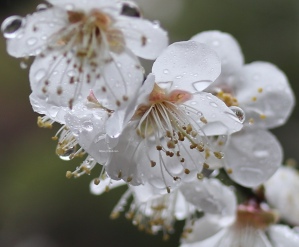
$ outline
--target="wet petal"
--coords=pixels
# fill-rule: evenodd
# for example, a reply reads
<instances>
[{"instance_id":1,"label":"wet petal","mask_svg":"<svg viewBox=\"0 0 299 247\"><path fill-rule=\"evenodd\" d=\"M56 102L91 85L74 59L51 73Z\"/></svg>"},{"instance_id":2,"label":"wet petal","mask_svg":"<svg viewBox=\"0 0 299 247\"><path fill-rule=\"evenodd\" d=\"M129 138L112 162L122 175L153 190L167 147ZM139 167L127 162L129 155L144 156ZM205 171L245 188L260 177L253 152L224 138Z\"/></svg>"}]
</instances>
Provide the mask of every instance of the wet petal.
<instances>
[{"instance_id":1,"label":"wet petal","mask_svg":"<svg viewBox=\"0 0 299 247\"><path fill-rule=\"evenodd\" d=\"M46 0L53 5L69 10L80 9L84 11L89 11L93 9L107 7L115 7L117 2L118 1L112 0L67 0Z\"/></svg>"},{"instance_id":2,"label":"wet petal","mask_svg":"<svg viewBox=\"0 0 299 247\"><path fill-rule=\"evenodd\" d=\"M191 183L186 183L181 186L181 190L186 200L194 205L198 208L209 214L216 214L221 216L230 217L234 216L236 208L237 203L236 198L232 190L226 186L223 185L219 180L210 178L212 179L204 179L201 181L195 181Z\"/></svg>"},{"instance_id":3,"label":"wet petal","mask_svg":"<svg viewBox=\"0 0 299 247\"><path fill-rule=\"evenodd\" d=\"M92 110L88 109L85 105L77 105L74 109L65 116L65 120L68 127L72 132L75 137L82 148L90 155L100 164L104 164L107 160L110 154L110 150L108 146L107 141L105 129L105 122L107 121L108 115L106 111L99 109Z\"/></svg>"},{"instance_id":4,"label":"wet petal","mask_svg":"<svg viewBox=\"0 0 299 247\"><path fill-rule=\"evenodd\" d=\"M237 71L242 67L244 62L244 58L240 47L238 43L234 37L227 33L218 31L207 31L197 34L190 39L209 45L213 50L215 50L221 60L221 76L227 76Z\"/></svg>"},{"instance_id":5,"label":"wet petal","mask_svg":"<svg viewBox=\"0 0 299 247\"><path fill-rule=\"evenodd\" d=\"M235 181L245 187L254 187L259 185L267 180L274 174L281 164L282 160L282 149L275 136L266 130L245 127L242 131L231 136L230 142L225 151L225 157L226 169L231 171L230 177Z\"/></svg>"},{"instance_id":6,"label":"wet petal","mask_svg":"<svg viewBox=\"0 0 299 247\"><path fill-rule=\"evenodd\" d=\"M243 68L234 79L235 89L235 93L241 107L245 112L248 120L253 121L255 125L264 128L271 128L279 126L285 123L291 113L295 103L294 95L286 77L284 73L272 64L264 62L254 62L243 67Z\"/></svg>"},{"instance_id":7,"label":"wet petal","mask_svg":"<svg viewBox=\"0 0 299 247\"><path fill-rule=\"evenodd\" d=\"M7 50L10 55L16 57L20 57L35 56L43 51L47 46L47 40L55 33L65 26L67 22L67 16L65 11L58 8L50 8L48 9L34 13L25 17L23 20L23 26L14 34L16 34L14 38L7 39Z\"/></svg>"},{"instance_id":8,"label":"wet petal","mask_svg":"<svg viewBox=\"0 0 299 247\"><path fill-rule=\"evenodd\" d=\"M207 87L219 76L221 69L220 60L214 51L206 45L193 41L188 41L184 42L178 42L171 45L157 58L153 65L152 72L156 75L156 80L161 87L165 83L170 89L179 89L187 91L191 93L204 90Z\"/></svg>"},{"instance_id":9,"label":"wet petal","mask_svg":"<svg viewBox=\"0 0 299 247\"><path fill-rule=\"evenodd\" d=\"M203 133L208 136L219 135L225 135L233 133L240 130L243 126L243 125L234 112L229 109L222 101L213 95L209 93L202 92L194 94L192 99L183 104L187 106L186 111L193 115L193 118L201 128Z\"/></svg>"},{"instance_id":10,"label":"wet petal","mask_svg":"<svg viewBox=\"0 0 299 247\"><path fill-rule=\"evenodd\" d=\"M269 230L268 230L271 241L272 242L274 247L295 247L299 246L299 234L293 230L288 226L284 225L272 225L274 226L270 226Z\"/></svg>"},{"instance_id":11,"label":"wet petal","mask_svg":"<svg viewBox=\"0 0 299 247\"><path fill-rule=\"evenodd\" d=\"M162 29L157 23L153 23L147 20L130 17L122 17L120 21L116 23L115 27L120 29L123 33L125 37L126 44L133 52L135 54L140 57L147 59L154 59L158 57L161 53L168 45L168 39L167 32Z\"/></svg>"}]
</instances>

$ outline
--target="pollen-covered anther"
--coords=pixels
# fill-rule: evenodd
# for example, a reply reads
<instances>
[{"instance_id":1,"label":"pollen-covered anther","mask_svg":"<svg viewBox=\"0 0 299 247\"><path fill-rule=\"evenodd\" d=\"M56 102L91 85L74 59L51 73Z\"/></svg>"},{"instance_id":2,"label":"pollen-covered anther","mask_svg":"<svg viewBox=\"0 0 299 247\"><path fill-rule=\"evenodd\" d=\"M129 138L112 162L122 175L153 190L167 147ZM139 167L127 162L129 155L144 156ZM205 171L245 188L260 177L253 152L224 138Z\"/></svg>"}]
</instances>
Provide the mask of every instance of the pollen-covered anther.
<instances>
[{"instance_id":1,"label":"pollen-covered anther","mask_svg":"<svg viewBox=\"0 0 299 247\"><path fill-rule=\"evenodd\" d=\"M128 99L128 96L123 96L123 101L128 101L129 97Z\"/></svg>"},{"instance_id":2,"label":"pollen-covered anther","mask_svg":"<svg viewBox=\"0 0 299 247\"><path fill-rule=\"evenodd\" d=\"M217 93L216 96L224 102L228 107L233 106L238 106L239 104L237 98L235 98L232 94L223 92L224 91L221 91Z\"/></svg>"},{"instance_id":3,"label":"pollen-covered anther","mask_svg":"<svg viewBox=\"0 0 299 247\"><path fill-rule=\"evenodd\" d=\"M175 148L175 143L172 141L168 141L167 143L167 147L172 149Z\"/></svg>"},{"instance_id":4,"label":"pollen-covered anther","mask_svg":"<svg viewBox=\"0 0 299 247\"><path fill-rule=\"evenodd\" d=\"M262 119L262 120L266 119L266 115L264 114L260 114L260 119Z\"/></svg>"},{"instance_id":5,"label":"pollen-covered anther","mask_svg":"<svg viewBox=\"0 0 299 247\"><path fill-rule=\"evenodd\" d=\"M186 133L189 135L193 129L192 128L191 124L188 124L186 129Z\"/></svg>"},{"instance_id":6,"label":"pollen-covered anther","mask_svg":"<svg viewBox=\"0 0 299 247\"><path fill-rule=\"evenodd\" d=\"M190 174L190 170L186 168L184 171L185 174Z\"/></svg>"},{"instance_id":7,"label":"pollen-covered anther","mask_svg":"<svg viewBox=\"0 0 299 247\"><path fill-rule=\"evenodd\" d=\"M91 171L89 168L84 165L80 167L83 172L84 170L84 173L90 175Z\"/></svg>"},{"instance_id":8,"label":"pollen-covered anther","mask_svg":"<svg viewBox=\"0 0 299 247\"><path fill-rule=\"evenodd\" d=\"M206 163L204 163L203 166L203 168L208 169L209 169L210 166Z\"/></svg>"},{"instance_id":9,"label":"pollen-covered anther","mask_svg":"<svg viewBox=\"0 0 299 247\"><path fill-rule=\"evenodd\" d=\"M255 96L250 99L254 102L258 101L257 100L257 97Z\"/></svg>"},{"instance_id":10,"label":"pollen-covered anther","mask_svg":"<svg viewBox=\"0 0 299 247\"><path fill-rule=\"evenodd\" d=\"M99 185L100 183L100 179L98 178L94 179L93 181L95 185Z\"/></svg>"},{"instance_id":11,"label":"pollen-covered anther","mask_svg":"<svg viewBox=\"0 0 299 247\"><path fill-rule=\"evenodd\" d=\"M45 128L52 129L52 125L54 121L50 120L48 117L44 116L45 117L38 116L37 121L37 123L38 127L43 128Z\"/></svg>"},{"instance_id":12,"label":"pollen-covered anther","mask_svg":"<svg viewBox=\"0 0 299 247\"><path fill-rule=\"evenodd\" d=\"M156 166L156 162L152 161L149 163L151 163L151 167L155 167Z\"/></svg>"},{"instance_id":13,"label":"pollen-covered anther","mask_svg":"<svg viewBox=\"0 0 299 247\"><path fill-rule=\"evenodd\" d=\"M170 131L166 131L166 137L171 138L172 138L172 135Z\"/></svg>"},{"instance_id":14,"label":"pollen-covered anther","mask_svg":"<svg viewBox=\"0 0 299 247\"><path fill-rule=\"evenodd\" d=\"M122 171L119 171L117 177L120 179L122 176Z\"/></svg>"},{"instance_id":15,"label":"pollen-covered anther","mask_svg":"<svg viewBox=\"0 0 299 247\"><path fill-rule=\"evenodd\" d=\"M250 123L248 124L252 124L250 125L254 124L254 119L252 118L250 118L248 122Z\"/></svg>"},{"instance_id":16,"label":"pollen-covered anther","mask_svg":"<svg viewBox=\"0 0 299 247\"><path fill-rule=\"evenodd\" d=\"M263 88L258 88L258 93L262 93L263 92Z\"/></svg>"},{"instance_id":17,"label":"pollen-covered anther","mask_svg":"<svg viewBox=\"0 0 299 247\"><path fill-rule=\"evenodd\" d=\"M127 182L130 183L133 179L134 178L130 176L127 178Z\"/></svg>"},{"instance_id":18,"label":"pollen-covered anther","mask_svg":"<svg viewBox=\"0 0 299 247\"><path fill-rule=\"evenodd\" d=\"M229 168L227 169L226 170L227 174L232 174L233 172L234 171L230 168Z\"/></svg>"},{"instance_id":19,"label":"pollen-covered anther","mask_svg":"<svg viewBox=\"0 0 299 247\"><path fill-rule=\"evenodd\" d=\"M73 177L73 173L71 171L67 171L66 174L66 178L70 179L71 178Z\"/></svg>"},{"instance_id":20,"label":"pollen-covered anther","mask_svg":"<svg viewBox=\"0 0 299 247\"><path fill-rule=\"evenodd\" d=\"M197 144L194 143L190 145L190 149L193 149L197 147Z\"/></svg>"},{"instance_id":21,"label":"pollen-covered anther","mask_svg":"<svg viewBox=\"0 0 299 247\"><path fill-rule=\"evenodd\" d=\"M171 191L169 186L166 187L167 193L168 193L172 192Z\"/></svg>"},{"instance_id":22,"label":"pollen-covered anther","mask_svg":"<svg viewBox=\"0 0 299 247\"><path fill-rule=\"evenodd\" d=\"M192 132L190 133L193 138L197 136L199 134L197 132L193 130L194 131L190 131Z\"/></svg>"},{"instance_id":23,"label":"pollen-covered anther","mask_svg":"<svg viewBox=\"0 0 299 247\"><path fill-rule=\"evenodd\" d=\"M218 159L222 159L224 156L225 155L221 152L214 152L214 156Z\"/></svg>"},{"instance_id":24,"label":"pollen-covered anther","mask_svg":"<svg viewBox=\"0 0 299 247\"><path fill-rule=\"evenodd\" d=\"M197 146L196 147L199 152L201 152L205 151L204 146L204 144L197 144ZM208 151L207 150L207 152L208 152Z\"/></svg>"},{"instance_id":25,"label":"pollen-covered anther","mask_svg":"<svg viewBox=\"0 0 299 247\"><path fill-rule=\"evenodd\" d=\"M209 123L208 122L206 118L204 117L200 117L200 121L205 124Z\"/></svg>"},{"instance_id":26,"label":"pollen-covered anther","mask_svg":"<svg viewBox=\"0 0 299 247\"><path fill-rule=\"evenodd\" d=\"M157 147L156 145L156 149L159 151L161 151L163 149L162 146L158 145Z\"/></svg>"},{"instance_id":27,"label":"pollen-covered anther","mask_svg":"<svg viewBox=\"0 0 299 247\"><path fill-rule=\"evenodd\" d=\"M181 163L185 162L185 160L186 159L182 158L180 160Z\"/></svg>"},{"instance_id":28,"label":"pollen-covered anther","mask_svg":"<svg viewBox=\"0 0 299 247\"><path fill-rule=\"evenodd\" d=\"M205 149L205 159L208 159L211 155L210 150L209 149Z\"/></svg>"}]
</instances>

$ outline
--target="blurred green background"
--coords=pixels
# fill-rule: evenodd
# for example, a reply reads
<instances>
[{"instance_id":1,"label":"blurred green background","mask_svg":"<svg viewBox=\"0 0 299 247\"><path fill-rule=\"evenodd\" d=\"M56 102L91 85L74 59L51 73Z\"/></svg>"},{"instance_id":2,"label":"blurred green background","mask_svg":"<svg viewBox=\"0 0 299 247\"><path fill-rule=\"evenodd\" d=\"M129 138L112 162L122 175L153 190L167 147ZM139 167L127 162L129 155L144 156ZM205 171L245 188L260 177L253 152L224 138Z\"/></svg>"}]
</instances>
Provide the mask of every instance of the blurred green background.
<instances>
[{"instance_id":1,"label":"blurred green background","mask_svg":"<svg viewBox=\"0 0 299 247\"><path fill-rule=\"evenodd\" d=\"M51 130L39 129L36 124L37 114L33 113L28 98L30 91L28 79L28 70L20 70L20 61L9 57L6 52L5 40L0 38L0 79L0 130L0 159L0 247L40 247L123 246L178 246L179 234L173 235L169 241L163 242L161 236L149 236L137 230L123 215L118 220L110 220L108 215L126 188L120 188L100 196L94 196L89 193L89 181L99 173L97 169L90 177L86 176L76 180L67 180L64 173L68 170L73 170L79 161L66 162L59 159L54 152L56 144L50 137L55 134L55 129ZM257 60L269 61L277 65L286 73L297 96L299 96L299 0L293 0L139 0L144 7L144 15L152 20L160 19L161 25L168 30L172 41L186 40L198 32L216 29L231 33L241 44L247 63ZM297 106L288 124L273 131L281 142L285 152L285 159L293 158L299 162L299 114ZM8 0L1 2L1 22L11 14L24 15L34 11L38 1ZM177 233L179 233L182 226L181 222L177 226Z\"/></svg>"}]
</instances>

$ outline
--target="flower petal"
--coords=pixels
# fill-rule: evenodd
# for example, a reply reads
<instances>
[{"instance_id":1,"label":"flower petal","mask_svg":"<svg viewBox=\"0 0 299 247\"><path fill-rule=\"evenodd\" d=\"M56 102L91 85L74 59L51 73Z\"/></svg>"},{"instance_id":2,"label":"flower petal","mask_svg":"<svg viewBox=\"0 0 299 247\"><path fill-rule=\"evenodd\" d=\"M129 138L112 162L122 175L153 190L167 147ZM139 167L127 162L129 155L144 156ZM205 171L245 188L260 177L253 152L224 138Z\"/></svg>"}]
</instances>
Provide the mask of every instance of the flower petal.
<instances>
[{"instance_id":1,"label":"flower petal","mask_svg":"<svg viewBox=\"0 0 299 247\"><path fill-rule=\"evenodd\" d=\"M234 37L227 33L218 31L207 31L197 34L190 39L209 45L212 49L216 51L221 60L221 76L228 76L233 73L237 71L242 67L244 62L244 58L240 47L238 43Z\"/></svg>"},{"instance_id":2,"label":"flower petal","mask_svg":"<svg viewBox=\"0 0 299 247\"><path fill-rule=\"evenodd\" d=\"M147 20L131 17L123 17L116 23L115 27L120 29L124 33L125 40L127 47L133 51L133 53L140 57L147 59L154 59L158 57L161 53L168 45L168 39L167 32L162 29L157 23L153 23Z\"/></svg>"},{"instance_id":3,"label":"flower petal","mask_svg":"<svg viewBox=\"0 0 299 247\"><path fill-rule=\"evenodd\" d=\"M231 170L233 172L229 176L235 181L241 185L247 187L254 187L260 185L272 176L280 166L282 161L282 149L279 143L273 134L266 130L247 127L242 130L242 131L231 136L230 142L225 151L225 166L227 170Z\"/></svg>"},{"instance_id":4,"label":"flower petal","mask_svg":"<svg viewBox=\"0 0 299 247\"><path fill-rule=\"evenodd\" d=\"M172 89L178 89L187 91L191 93L204 90L207 87L219 76L221 69L220 59L218 57L215 51L214 51L206 45L193 41L186 41L184 42L178 42L171 45L157 58L153 65L152 72L156 75L156 80L161 87L163 83L168 83Z\"/></svg>"},{"instance_id":5,"label":"flower petal","mask_svg":"<svg viewBox=\"0 0 299 247\"><path fill-rule=\"evenodd\" d=\"M295 225L299 225L299 210L298 212L299 204L299 193L298 195L299 187L299 175L297 170L291 167L281 166L278 170L269 180L264 183L265 192L265 196L270 205L279 211L280 217L289 223Z\"/></svg>"},{"instance_id":6,"label":"flower petal","mask_svg":"<svg viewBox=\"0 0 299 247\"><path fill-rule=\"evenodd\" d=\"M290 115L295 103L295 99L285 74L274 65L266 62L254 62L243 67L243 68L234 79L235 89L235 95L239 102L240 107L245 111L247 118L252 122L253 119L255 125L264 128L272 128L284 124Z\"/></svg>"},{"instance_id":7,"label":"flower petal","mask_svg":"<svg viewBox=\"0 0 299 247\"><path fill-rule=\"evenodd\" d=\"M58 6L67 10L73 10L80 9L84 11L89 11L93 9L98 9L100 8L112 6L115 7L117 2L116 0L47 0L49 3L55 6Z\"/></svg>"},{"instance_id":8,"label":"flower petal","mask_svg":"<svg viewBox=\"0 0 299 247\"><path fill-rule=\"evenodd\" d=\"M299 246L299 234L293 230L288 226L284 225L272 225L274 226L270 226L268 230L271 241L272 242L274 247L295 247Z\"/></svg>"},{"instance_id":9,"label":"flower petal","mask_svg":"<svg viewBox=\"0 0 299 247\"><path fill-rule=\"evenodd\" d=\"M7 40L7 50L10 55L16 57L22 57L35 56L41 53L47 46L47 40L55 33L65 26L67 22L67 16L65 11L61 9L53 7L45 10L28 15L23 19L23 25L16 33L16 37Z\"/></svg>"}]
</instances>

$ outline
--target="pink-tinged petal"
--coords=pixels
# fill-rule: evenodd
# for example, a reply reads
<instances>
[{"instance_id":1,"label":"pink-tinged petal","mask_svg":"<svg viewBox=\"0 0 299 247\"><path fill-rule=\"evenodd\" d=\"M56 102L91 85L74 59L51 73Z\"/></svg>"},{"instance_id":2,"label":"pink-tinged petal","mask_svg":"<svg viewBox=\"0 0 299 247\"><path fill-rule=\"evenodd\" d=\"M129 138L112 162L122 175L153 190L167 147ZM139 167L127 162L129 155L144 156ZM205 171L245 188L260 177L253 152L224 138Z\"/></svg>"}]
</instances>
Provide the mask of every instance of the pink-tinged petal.
<instances>
[{"instance_id":1,"label":"pink-tinged petal","mask_svg":"<svg viewBox=\"0 0 299 247\"><path fill-rule=\"evenodd\" d=\"M58 8L50 8L45 10L28 15L23 19L23 24L16 32L14 38L7 39L7 50L10 55L16 57L22 57L35 56L39 54L46 49L48 40L51 36L57 32L65 26L67 22L67 16L65 11Z\"/></svg>"},{"instance_id":2,"label":"pink-tinged petal","mask_svg":"<svg viewBox=\"0 0 299 247\"><path fill-rule=\"evenodd\" d=\"M201 92L193 95L192 99L184 103L185 106L189 106L186 109L200 127L203 133L208 136L219 135L227 135L238 131L244 126L240 120L233 111L224 104L223 101L209 93Z\"/></svg>"},{"instance_id":3,"label":"pink-tinged petal","mask_svg":"<svg viewBox=\"0 0 299 247\"><path fill-rule=\"evenodd\" d=\"M299 245L299 233L293 230L288 226L284 225L274 225L269 227L268 231L270 239L273 244L274 247L298 247Z\"/></svg>"},{"instance_id":4,"label":"pink-tinged petal","mask_svg":"<svg viewBox=\"0 0 299 247\"><path fill-rule=\"evenodd\" d=\"M266 130L247 127L241 131L231 136L230 142L225 151L225 166L231 178L242 186L249 187L254 187L260 185L272 176L280 166L282 161L282 148L275 136Z\"/></svg>"},{"instance_id":5,"label":"pink-tinged petal","mask_svg":"<svg viewBox=\"0 0 299 247\"><path fill-rule=\"evenodd\" d=\"M264 128L272 128L284 124L290 115L295 103L295 98L286 76L282 71L272 64L265 62L255 62L244 66L242 70L234 77L235 95L239 102L240 106L245 112L248 120L252 122L253 121L255 125Z\"/></svg>"},{"instance_id":6,"label":"pink-tinged petal","mask_svg":"<svg viewBox=\"0 0 299 247\"><path fill-rule=\"evenodd\" d=\"M265 196L268 203L276 209L277 209L281 218L290 224L295 225L299 225L299 210L298 212L299 204L299 198L298 194L299 188L299 175L297 170L293 167L281 166L278 170L269 180L264 183L265 192Z\"/></svg>"},{"instance_id":7,"label":"pink-tinged petal","mask_svg":"<svg viewBox=\"0 0 299 247\"><path fill-rule=\"evenodd\" d=\"M133 53L140 57L147 59L154 59L158 57L161 53L168 45L168 37L167 32L162 29L157 23L153 23L147 20L137 18L133 17L121 17L114 27L121 30L124 35L127 47L133 51Z\"/></svg>"},{"instance_id":8,"label":"pink-tinged petal","mask_svg":"<svg viewBox=\"0 0 299 247\"><path fill-rule=\"evenodd\" d=\"M231 217L235 215L236 207L237 203L236 198L232 190L228 187L223 185L219 180L210 178L212 179L204 179L201 181L196 180L190 183L184 183L180 188L186 200L198 208L206 213L219 215L223 217Z\"/></svg>"},{"instance_id":9,"label":"pink-tinged petal","mask_svg":"<svg viewBox=\"0 0 299 247\"><path fill-rule=\"evenodd\" d=\"M112 189L116 188L120 186L126 185L126 183L122 181L119 181L113 180L108 177L104 178L106 179L101 179L99 184L97 185L96 185L93 180L90 184L90 192L95 195L100 195L107 191L107 188Z\"/></svg>"},{"instance_id":10,"label":"pink-tinged petal","mask_svg":"<svg viewBox=\"0 0 299 247\"><path fill-rule=\"evenodd\" d=\"M111 150L110 149L107 142L107 136L105 130L105 122L107 121L108 115L106 111L99 109L90 110L86 106L82 104L74 106L74 109L67 114L66 114L65 118L66 124L82 148L90 155L100 164L104 164L106 162L110 155Z\"/></svg>"},{"instance_id":11,"label":"pink-tinged petal","mask_svg":"<svg viewBox=\"0 0 299 247\"><path fill-rule=\"evenodd\" d=\"M215 51L212 50L209 46L193 41L186 41L184 42L178 42L171 45L157 58L153 65L152 71L156 77L156 82L161 86L164 84L173 90L175 89L187 91L191 93L204 90L207 87L219 76L221 69L220 60Z\"/></svg>"},{"instance_id":12,"label":"pink-tinged petal","mask_svg":"<svg viewBox=\"0 0 299 247\"><path fill-rule=\"evenodd\" d=\"M216 51L217 54L221 60L221 75L226 77L239 70L243 66L244 62L244 58L240 47L238 43L234 37L227 33L218 31L206 31L198 34L192 37L191 40L195 40L195 41L209 45L212 49Z\"/></svg>"},{"instance_id":13,"label":"pink-tinged petal","mask_svg":"<svg viewBox=\"0 0 299 247\"><path fill-rule=\"evenodd\" d=\"M142 104L147 104L148 102L148 97L149 95L152 91L154 86L155 80L155 78L153 74L149 74L147 78L137 93L136 92L135 98L131 99L129 104L120 106L118 110L107 120L106 127L107 134L111 137L115 138L119 136L128 122L130 121L137 107Z\"/></svg>"}]
</instances>

